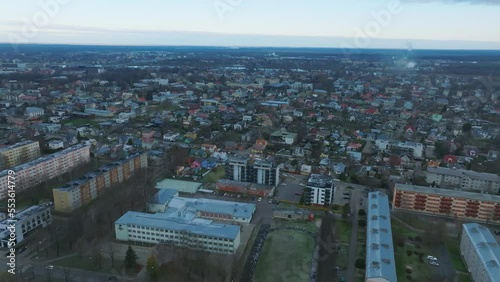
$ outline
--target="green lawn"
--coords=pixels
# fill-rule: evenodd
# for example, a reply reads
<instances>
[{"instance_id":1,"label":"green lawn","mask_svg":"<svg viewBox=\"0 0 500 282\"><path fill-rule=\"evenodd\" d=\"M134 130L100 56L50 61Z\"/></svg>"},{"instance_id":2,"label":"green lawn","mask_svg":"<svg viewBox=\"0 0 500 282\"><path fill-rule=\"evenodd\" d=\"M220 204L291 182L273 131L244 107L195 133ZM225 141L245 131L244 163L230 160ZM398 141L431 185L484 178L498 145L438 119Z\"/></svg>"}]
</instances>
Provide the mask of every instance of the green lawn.
<instances>
[{"instance_id":1,"label":"green lawn","mask_svg":"<svg viewBox=\"0 0 500 282\"><path fill-rule=\"evenodd\" d=\"M449 238L446 242L446 246L450 255L455 270L462 272L468 272L468 271L461 257L460 250L460 241L457 239L453 239Z\"/></svg>"},{"instance_id":2,"label":"green lawn","mask_svg":"<svg viewBox=\"0 0 500 282\"><path fill-rule=\"evenodd\" d=\"M460 282L473 282L473 280L469 274L459 273L457 277L457 281Z\"/></svg>"},{"instance_id":3,"label":"green lawn","mask_svg":"<svg viewBox=\"0 0 500 282\"><path fill-rule=\"evenodd\" d=\"M264 244L262 252L258 261L254 277L254 281L265 282L286 281L295 282L308 281L311 269L313 255L313 251L315 243L313 239L305 233L292 230L281 230L270 233Z\"/></svg>"},{"instance_id":4,"label":"green lawn","mask_svg":"<svg viewBox=\"0 0 500 282\"><path fill-rule=\"evenodd\" d=\"M351 231L351 227L347 221L343 220L338 220L335 222L336 228L336 233L340 241L347 244L350 242Z\"/></svg>"},{"instance_id":5,"label":"green lawn","mask_svg":"<svg viewBox=\"0 0 500 282\"><path fill-rule=\"evenodd\" d=\"M223 178L225 174L224 167L225 166L219 166L215 168L204 177L202 181L204 183L214 183L218 181L219 179Z\"/></svg>"},{"instance_id":6,"label":"green lawn","mask_svg":"<svg viewBox=\"0 0 500 282\"><path fill-rule=\"evenodd\" d=\"M431 252L429 247L422 243L418 243L410 244L410 242L406 241L403 247L398 246L396 242L394 242L395 253L396 269L398 281L407 281L407 275L406 271L407 267L412 267L412 281L426 281L430 278L427 275L432 271L430 266L425 259L425 254L430 253ZM417 234L405 226L394 220L391 222L392 228L393 238L397 236L394 235L400 233L404 238L408 238L408 236L415 237ZM422 263L420 260L419 255L414 253L424 253L424 259ZM410 256L407 255L408 250L412 252ZM417 248L416 245L420 245L420 248Z\"/></svg>"},{"instance_id":7,"label":"green lawn","mask_svg":"<svg viewBox=\"0 0 500 282\"><path fill-rule=\"evenodd\" d=\"M111 264L111 260L107 258L102 258L102 267L100 270L94 258L90 259L90 256L83 256L81 260L77 254L75 256L67 258L54 262L54 265L57 265L65 267L81 269L85 270L102 272L107 273L114 274L121 273L123 266L123 258L115 258L114 267Z\"/></svg>"}]
</instances>

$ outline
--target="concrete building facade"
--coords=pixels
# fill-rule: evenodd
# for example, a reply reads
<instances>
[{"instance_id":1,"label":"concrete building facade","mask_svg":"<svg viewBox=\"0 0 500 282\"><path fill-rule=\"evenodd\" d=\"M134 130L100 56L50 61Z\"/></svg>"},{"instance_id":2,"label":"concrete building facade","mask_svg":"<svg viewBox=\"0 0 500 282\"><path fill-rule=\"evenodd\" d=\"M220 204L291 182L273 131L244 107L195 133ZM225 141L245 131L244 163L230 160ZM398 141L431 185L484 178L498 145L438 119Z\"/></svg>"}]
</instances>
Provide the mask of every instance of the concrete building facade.
<instances>
[{"instance_id":1,"label":"concrete building facade","mask_svg":"<svg viewBox=\"0 0 500 282\"><path fill-rule=\"evenodd\" d=\"M498 194L500 191L500 176L496 174L475 172L475 171L448 168L438 167L428 167L426 173L426 182L430 184L435 184L442 188L457 188L464 190L476 191L494 194Z\"/></svg>"},{"instance_id":2,"label":"concrete building facade","mask_svg":"<svg viewBox=\"0 0 500 282\"><path fill-rule=\"evenodd\" d=\"M15 172L15 189L17 193L35 186L43 182L54 178L70 171L74 168L86 163L90 162L90 147L85 145L77 145L47 156L39 158L27 163L16 166L10 169ZM3 170L0 174L0 199L6 198L9 186L8 184L9 177L8 170Z\"/></svg>"},{"instance_id":3,"label":"concrete building facade","mask_svg":"<svg viewBox=\"0 0 500 282\"><path fill-rule=\"evenodd\" d=\"M147 153L135 153L127 158L101 167L97 170L87 174L81 178L70 182L59 188L53 189L53 193L55 210L61 212L71 212L76 209L89 203L98 197L106 189L123 182L130 178L140 170L147 168L148 162Z\"/></svg>"},{"instance_id":4,"label":"concrete building facade","mask_svg":"<svg viewBox=\"0 0 500 282\"><path fill-rule=\"evenodd\" d=\"M0 247L9 247L9 243L10 231L8 228L11 224L15 224L15 235L16 233L15 241L16 245L22 242L33 230L37 228L41 228L45 227L52 222L52 216L50 211L50 207L33 206L16 214L14 218L7 217L7 218L0 222Z\"/></svg>"},{"instance_id":5,"label":"concrete building facade","mask_svg":"<svg viewBox=\"0 0 500 282\"><path fill-rule=\"evenodd\" d=\"M7 147L0 148L0 170L7 169L21 164L27 162L29 162L38 158L41 156L40 146L38 141L25 141L23 142L17 143Z\"/></svg>"},{"instance_id":6,"label":"concrete building facade","mask_svg":"<svg viewBox=\"0 0 500 282\"><path fill-rule=\"evenodd\" d=\"M196 218L194 214L190 213L161 213L151 214L129 211L115 222L115 235L117 240L124 241L140 242L152 244L167 244L215 253L235 254L240 244L240 227L235 225L216 223L211 220Z\"/></svg>"},{"instance_id":7,"label":"concrete building facade","mask_svg":"<svg viewBox=\"0 0 500 282\"><path fill-rule=\"evenodd\" d=\"M402 184L396 184L394 189L393 202L393 209L398 210L407 210L426 214L477 221L495 223L500 223L500 196L494 195L468 192L456 191L452 190Z\"/></svg>"},{"instance_id":8,"label":"concrete building facade","mask_svg":"<svg viewBox=\"0 0 500 282\"><path fill-rule=\"evenodd\" d=\"M316 174L312 174L308 180L305 189L305 203L313 205L329 205L333 203L333 199L335 191L334 181L332 177L323 175Z\"/></svg>"},{"instance_id":9,"label":"concrete building facade","mask_svg":"<svg viewBox=\"0 0 500 282\"><path fill-rule=\"evenodd\" d=\"M476 223L470 223L464 224L461 237L460 249L462 257L472 277L475 282L495 282L500 281L500 248L493 235L488 228Z\"/></svg>"},{"instance_id":10,"label":"concrete building facade","mask_svg":"<svg viewBox=\"0 0 500 282\"><path fill-rule=\"evenodd\" d=\"M247 182L272 186L276 186L279 182L279 171L280 167L271 159L253 159L248 156L236 156L227 160L225 167L226 175L226 179L243 182Z\"/></svg>"}]
</instances>

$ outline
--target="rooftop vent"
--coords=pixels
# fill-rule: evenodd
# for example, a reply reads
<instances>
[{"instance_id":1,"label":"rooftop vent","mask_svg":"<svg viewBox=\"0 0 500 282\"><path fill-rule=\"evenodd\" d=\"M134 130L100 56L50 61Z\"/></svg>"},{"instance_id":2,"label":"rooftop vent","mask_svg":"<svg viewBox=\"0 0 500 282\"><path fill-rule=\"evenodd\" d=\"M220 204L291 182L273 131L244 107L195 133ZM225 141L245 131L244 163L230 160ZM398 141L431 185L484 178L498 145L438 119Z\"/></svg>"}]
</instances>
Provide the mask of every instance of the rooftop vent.
<instances>
[{"instance_id":1,"label":"rooftop vent","mask_svg":"<svg viewBox=\"0 0 500 282\"><path fill-rule=\"evenodd\" d=\"M391 261L388 259L382 259L382 263L383 262L387 264L391 264Z\"/></svg>"},{"instance_id":2,"label":"rooftop vent","mask_svg":"<svg viewBox=\"0 0 500 282\"><path fill-rule=\"evenodd\" d=\"M380 267L380 263L377 261L372 261L371 263L371 267L374 268L379 268Z\"/></svg>"}]
</instances>

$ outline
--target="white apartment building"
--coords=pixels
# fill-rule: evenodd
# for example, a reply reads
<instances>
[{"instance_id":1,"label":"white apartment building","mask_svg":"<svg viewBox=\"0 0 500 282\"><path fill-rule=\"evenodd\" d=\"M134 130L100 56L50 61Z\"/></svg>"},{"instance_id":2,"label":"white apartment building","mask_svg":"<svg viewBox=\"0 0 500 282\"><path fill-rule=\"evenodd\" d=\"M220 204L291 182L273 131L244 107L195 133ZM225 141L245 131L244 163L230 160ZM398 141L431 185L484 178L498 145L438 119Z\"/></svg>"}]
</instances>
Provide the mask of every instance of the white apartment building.
<instances>
[{"instance_id":1,"label":"white apartment building","mask_svg":"<svg viewBox=\"0 0 500 282\"><path fill-rule=\"evenodd\" d=\"M475 282L496 282L500 281L500 248L496 240L488 228L476 223L463 224L463 226L460 247L462 257L465 262L472 277Z\"/></svg>"},{"instance_id":2,"label":"white apartment building","mask_svg":"<svg viewBox=\"0 0 500 282\"><path fill-rule=\"evenodd\" d=\"M426 181L429 185L434 183L441 188L459 188L463 190L479 191L481 192L493 194L498 194L500 190L500 176L495 174L487 173L482 173L473 171L439 167L428 167L426 174Z\"/></svg>"},{"instance_id":3,"label":"white apartment building","mask_svg":"<svg viewBox=\"0 0 500 282\"><path fill-rule=\"evenodd\" d=\"M34 117L43 116L44 114L44 109L36 107L27 107L25 111L25 115L29 117Z\"/></svg>"},{"instance_id":4,"label":"white apartment building","mask_svg":"<svg viewBox=\"0 0 500 282\"><path fill-rule=\"evenodd\" d=\"M333 199L335 191L334 181L332 177L323 175L316 174L312 174L309 179L305 189L305 203L313 205L328 205L333 203Z\"/></svg>"},{"instance_id":5,"label":"white apartment building","mask_svg":"<svg viewBox=\"0 0 500 282\"><path fill-rule=\"evenodd\" d=\"M85 145L80 144L66 149L45 157L42 157L27 163L9 169L15 172L15 175L10 175L15 177L15 189L17 193L27 189L35 186L43 182L68 172L74 168L75 168L90 161L90 147ZM4 170L0 172L0 199L6 198L9 185L9 170Z\"/></svg>"},{"instance_id":6,"label":"white apartment building","mask_svg":"<svg viewBox=\"0 0 500 282\"><path fill-rule=\"evenodd\" d=\"M188 211L178 211L170 213L161 213L151 214L129 211L115 222L115 234L117 240L126 241L141 242L153 244L170 244L183 247L217 253L235 254L240 244L240 227L235 225L216 223L211 220L199 218L192 212Z\"/></svg>"},{"instance_id":7,"label":"white apartment building","mask_svg":"<svg viewBox=\"0 0 500 282\"><path fill-rule=\"evenodd\" d=\"M28 233L38 227L44 228L45 227L52 222L52 218L50 210L50 207L33 206L16 214L13 219L9 217L0 222L0 247L8 247L8 244L11 231L7 228L12 224L15 224L16 244L20 243L29 235Z\"/></svg>"},{"instance_id":8,"label":"white apartment building","mask_svg":"<svg viewBox=\"0 0 500 282\"><path fill-rule=\"evenodd\" d=\"M2 158L0 161L0 170L6 169L15 166L22 164L23 162L27 162L31 161L40 157L41 153L39 143L38 141L26 141L17 143L7 147L0 148L0 157Z\"/></svg>"},{"instance_id":9,"label":"white apartment building","mask_svg":"<svg viewBox=\"0 0 500 282\"><path fill-rule=\"evenodd\" d=\"M48 142L49 149L54 150L60 149L64 148L64 142L61 140L52 140Z\"/></svg>"},{"instance_id":10,"label":"white apartment building","mask_svg":"<svg viewBox=\"0 0 500 282\"><path fill-rule=\"evenodd\" d=\"M424 145L420 143L406 142L402 142L386 140L376 140L375 143L379 151L397 153L410 153L415 158L422 158L424 150Z\"/></svg>"}]
</instances>

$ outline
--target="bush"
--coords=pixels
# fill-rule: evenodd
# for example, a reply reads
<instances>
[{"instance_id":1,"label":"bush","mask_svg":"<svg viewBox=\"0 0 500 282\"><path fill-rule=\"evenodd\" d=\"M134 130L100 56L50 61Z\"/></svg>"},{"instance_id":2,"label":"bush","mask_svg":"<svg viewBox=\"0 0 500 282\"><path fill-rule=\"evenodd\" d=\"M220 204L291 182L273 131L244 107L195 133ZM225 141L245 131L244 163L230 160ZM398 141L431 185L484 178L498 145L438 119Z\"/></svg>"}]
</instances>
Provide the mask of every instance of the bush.
<instances>
[{"instance_id":1,"label":"bush","mask_svg":"<svg viewBox=\"0 0 500 282\"><path fill-rule=\"evenodd\" d=\"M364 209L360 209L358 212L358 215L361 216L366 216L366 211Z\"/></svg>"},{"instance_id":2,"label":"bush","mask_svg":"<svg viewBox=\"0 0 500 282\"><path fill-rule=\"evenodd\" d=\"M359 219L358 221L358 225L361 227L365 227L366 225L366 220L362 219Z\"/></svg>"},{"instance_id":3,"label":"bush","mask_svg":"<svg viewBox=\"0 0 500 282\"><path fill-rule=\"evenodd\" d=\"M407 274L412 274L412 269L407 268L406 270Z\"/></svg>"},{"instance_id":4,"label":"bush","mask_svg":"<svg viewBox=\"0 0 500 282\"><path fill-rule=\"evenodd\" d=\"M365 269L365 258L358 258L355 262L355 267L359 269Z\"/></svg>"},{"instance_id":5,"label":"bush","mask_svg":"<svg viewBox=\"0 0 500 282\"><path fill-rule=\"evenodd\" d=\"M410 281L412 280L412 276L411 275L407 275L407 280Z\"/></svg>"},{"instance_id":6,"label":"bush","mask_svg":"<svg viewBox=\"0 0 500 282\"><path fill-rule=\"evenodd\" d=\"M404 247L405 243L404 245L404 241L400 241L397 243L399 247Z\"/></svg>"},{"instance_id":7,"label":"bush","mask_svg":"<svg viewBox=\"0 0 500 282\"><path fill-rule=\"evenodd\" d=\"M418 249L420 249L422 247L419 245L414 246Z\"/></svg>"},{"instance_id":8,"label":"bush","mask_svg":"<svg viewBox=\"0 0 500 282\"><path fill-rule=\"evenodd\" d=\"M407 256L411 256L413 253L411 250L407 250Z\"/></svg>"},{"instance_id":9,"label":"bush","mask_svg":"<svg viewBox=\"0 0 500 282\"><path fill-rule=\"evenodd\" d=\"M421 242L419 243L423 242L423 241L421 237L417 235L414 239L416 242Z\"/></svg>"},{"instance_id":10,"label":"bush","mask_svg":"<svg viewBox=\"0 0 500 282\"><path fill-rule=\"evenodd\" d=\"M412 236L408 236L408 240L411 241L413 241L414 240Z\"/></svg>"},{"instance_id":11,"label":"bush","mask_svg":"<svg viewBox=\"0 0 500 282\"><path fill-rule=\"evenodd\" d=\"M419 252L415 251L413 253L418 256L419 254Z\"/></svg>"}]
</instances>

